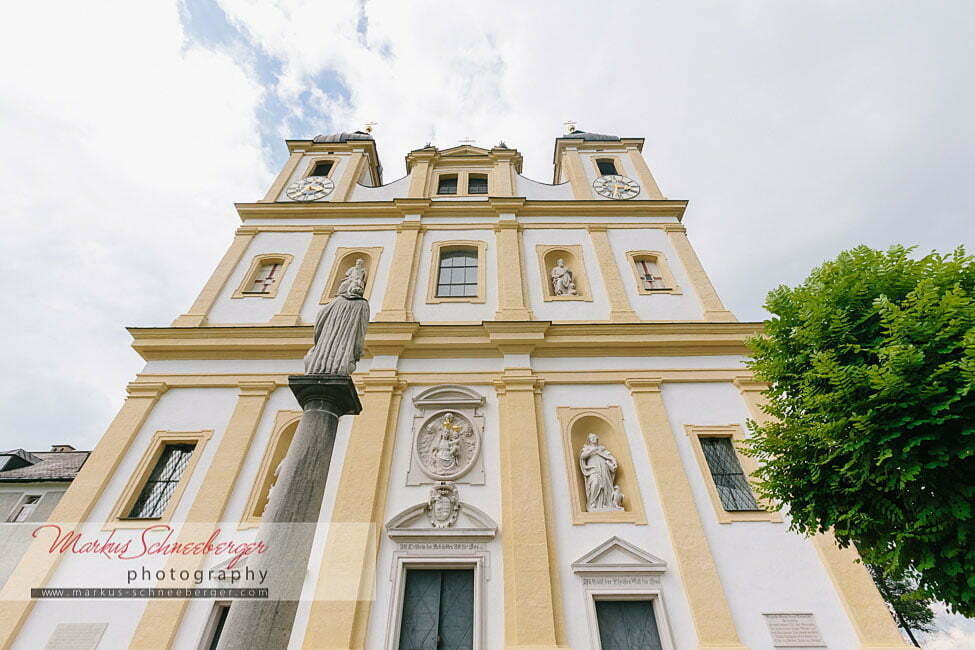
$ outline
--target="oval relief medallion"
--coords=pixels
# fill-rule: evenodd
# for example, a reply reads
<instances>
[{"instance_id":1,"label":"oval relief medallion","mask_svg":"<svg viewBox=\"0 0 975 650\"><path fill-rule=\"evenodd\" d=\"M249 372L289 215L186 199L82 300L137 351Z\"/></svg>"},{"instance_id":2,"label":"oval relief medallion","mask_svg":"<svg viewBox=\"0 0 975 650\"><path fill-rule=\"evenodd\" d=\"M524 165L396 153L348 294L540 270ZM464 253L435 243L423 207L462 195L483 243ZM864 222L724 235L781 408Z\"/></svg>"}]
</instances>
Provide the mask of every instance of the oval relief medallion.
<instances>
[{"instance_id":1,"label":"oval relief medallion","mask_svg":"<svg viewBox=\"0 0 975 650\"><path fill-rule=\"evenodd\" d=\"M471 422L462 414L452 411L438 413L426 421L416 438L415 449L416 457L424 473L437 480L452 480L462 476L470 469L476 460L480 449L480 439Z\"/></svg>"}]
</instances>

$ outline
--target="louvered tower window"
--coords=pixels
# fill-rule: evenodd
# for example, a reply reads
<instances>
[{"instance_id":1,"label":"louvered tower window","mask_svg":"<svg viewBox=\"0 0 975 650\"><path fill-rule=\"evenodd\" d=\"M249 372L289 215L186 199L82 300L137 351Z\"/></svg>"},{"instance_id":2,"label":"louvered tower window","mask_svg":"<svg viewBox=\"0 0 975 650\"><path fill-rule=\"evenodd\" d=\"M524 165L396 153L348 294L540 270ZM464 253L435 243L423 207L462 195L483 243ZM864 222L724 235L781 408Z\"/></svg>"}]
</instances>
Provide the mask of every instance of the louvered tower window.
<instances>
[{"instance_id":1,"label":"louvered tower window","mask_svg":"<svg viewBox=\"0 0 975 650\"><path fill-rule=\"evenodd\" d=\"M643 289L648 291L669 289L664 281L656 262L652 260L643 258L636 260L637 267Z\"/></svg>"},{"instance_id":2,"label":"louvered tower window","mask_svg":"<svg viewBox=\"0 0 975 650\"><path fill-rule=\"evenodd\" d=\"M596 162L600 175L619 175L614 161L610 159L598 159Z\"/></svg>"},{"instance_id":3,"label":"louvered tower window","mask_svg":"<svg viewBox=\"0 0 975 650\"><path fill-rule=\"evenodd\" d=\"M310 176L328 176L332 168L334 163L331 161L321 161L316 163Z\"/></svg>"},{"instance_id":4,"label":"louvered tower window","mask_svg":"<svg viewBox=\"0 0 975 650\"><path fill-rule=\"evenodd\" d=\"M141 519L161 517L164 512L195 449L195 444L170 444L165 446L155 466L149 476L127 518Z\"/></svg>"},{"instance_id":5,"label":"louvered tower window","mask_svg":"<svg viewBox=\"0 0 975 650\"><path fill-rule=\"evenodd\" d=\"M763 510L758 506L733 446L732 439L728 437L700 437L699 441L723 507L727 511L731 512L740 511L754 511Z\"/></svg>"}]
</instances>

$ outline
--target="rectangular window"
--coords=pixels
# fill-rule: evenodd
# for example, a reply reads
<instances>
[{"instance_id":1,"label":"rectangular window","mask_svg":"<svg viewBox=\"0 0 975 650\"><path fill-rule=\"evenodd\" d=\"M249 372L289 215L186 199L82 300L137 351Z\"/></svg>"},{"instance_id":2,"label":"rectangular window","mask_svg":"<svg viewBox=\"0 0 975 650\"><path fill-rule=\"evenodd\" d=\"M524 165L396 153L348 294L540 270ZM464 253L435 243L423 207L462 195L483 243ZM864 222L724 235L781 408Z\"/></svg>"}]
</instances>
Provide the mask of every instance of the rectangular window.
<instances>
[{"instance_id":1,"label":"rectangular window","mask_svg":"<svg viewBox=\"0 0 975 650\"><path fill-rule=\"evenodd\" d=\"M617 175L618 173L614 160L608 159L601 159L596 161L596 162L600 175Z\"/></svg>"},{"instance_id":2,"label":"rectangular window","mask_svg":"<svg viewBox=\"0 0 975 650\"><path fill-rule=\"evenodd\" d=\"M474 569L407 569L398 650L471 650L474 646Z\"/></svg>"},{"instance_id":3,"label":"rectangular window","mask_svg":"<svg viewBox=\"0 0 975 650\"><path fill-rule=\"evenodd\" d=\"M469 176L468 183L468 194L488 194L488 180L486 175L475 175L473 174Z\"/></svg>"},{"instance_id":4,"label":"rectangular window","mask_svg":"<svg viewBox=\"0 0 975 650\"><path fill-rule=\"evenodd\" d=\"M19 505L9 517L7 522L26 522L35 509L41 498L41 495L25 495Z\"/></svg>"},{"instance_id":5,"label":"rectangular window","mask_svg":"<svg viewBox=\"0 0 975 650\"><path fill-rule=\"evenodd\" d=\"M255 276L251 287L243 293L252 294L265 294L270 293L271 286L277 281L280 270L283 265L279 262L269 262L271 263L262 264Z\"/></svg>"},{"instance_id":6,"label":"rectangular window","mask_svg":"<svg viewBox=\"0 0 975 650\"><path fill-rule=\"evenodd\" d=\"M195 449L195 443L184 444L167 444L154 467L127 517L133 519L160 518L164 512Z\"/></svg>"},{"instance_id":7,"label":"rectangular window","mask_svg":"<svg viewBox=\"0 0 975 650\"><path fill-rule=\"evenodd\" d=\"M314 167L310 176L328 176L333 166L333 161L322 161L316 163Z\"/></svg>"},{"instance_id":8,"label":"rectangular window","mask_svg":"<svg viewBox=\"0 0 975 650\"><path fill-rule=\"evenodd\" d=\"M662 650L662 644L653 608L653 603L649 600L596 600L595 605L601 650Z\"/></svg>"},{"instance_id":9,"label":"rectangular window","mask_svg":"<svg viewBox=\"0 0 975 650\"><path fill-rule=\"evenodd\" d=\"M660 272L655 261L646 258L636 260L637 266L643 289L647 291L662 290L668 289Z\"/></svg>"},{"instance_id":10,"label":"rectangular window","mask_svg":"<svg viewBox=\"0 0 975 650\"><path fill-rule=\"evenodd\" d=\"M457 191L458 180L456 175L444 175L439 177L438 184L438 189L437 193L441 195L455 195Z\"/></svg>"},{"instance_id":11,"label":"rectangular window","mask_svg":"<svg viewBox=\"0 0 975 650\"><path fill-rule=\"evenodd\" d=\"M743 471L730 437L700 437L699 441L723 508L728 512L747 511L762 511L757 503Z\"/></svg>"},{"instance_id":12,"label":"rectangular window","mask_svg":"<svg viewBox=\"0 0 975 650\"><path fill-rule=\"evenodd\" d=\"M476 297L478 293L478 259L476 250L464 249L441 252L436 297Z\"/></svg>"}]
</instances>

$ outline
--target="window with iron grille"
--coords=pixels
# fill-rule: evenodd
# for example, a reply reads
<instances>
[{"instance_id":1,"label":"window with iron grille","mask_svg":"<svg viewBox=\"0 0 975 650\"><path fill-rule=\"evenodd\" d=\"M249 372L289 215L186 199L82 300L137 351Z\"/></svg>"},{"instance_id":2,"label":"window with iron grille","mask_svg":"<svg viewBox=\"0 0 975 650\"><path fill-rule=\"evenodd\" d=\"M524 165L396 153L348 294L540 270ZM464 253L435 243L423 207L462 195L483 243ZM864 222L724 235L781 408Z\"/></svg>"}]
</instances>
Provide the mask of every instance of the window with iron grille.
<instances>
[{"instance_id":1,"label":"window with iron grille","mask_svg":"<svg viewBox=\"0 0 975 650\"><path fill-rule=\"evenodd\" d=\"M281 261L275 260L262 263L254 277L250 287L241 293L248 294L267 294L271 292L271 287L278 281L282 265Z\"/></svg>"},{"instance_id":2,"label":"window with iron grille","mask_svg":"<svg viewBox=\"0 0 975 650\"><path fill-rule=\"evenodd\" d=\"M716 488L723 508L728 512L743 511L758 511L763 510L758 505L744 473L730 437L700 437L699 441Z\"/></svg>"},{"instance_id":3,"label":"window with iron grille","mask_svg":"<svg viewBox=\"0 0 975 650\"><path fill-rule=\"evenodd\" d=\"M438 184L438 189L437 193L443 195L453 195L457 193L457 187L458 181L456 175L443 175L439 177Z\"/></svg>"},{"instance_id":4,"label":"window with iron grille","mask_svg":"<svg viewBox=\"0 0 975 650\"><path fill-rule=\"evenodd\" d=\"M332 161L321 161L316 163L310 176L328 176L334 164Z\"/></svg>"},{"instance_id":5,"label":"window with iron grille","mask_svg":"<svg viewBox=\"0 0 975 650\"><path fill-rule=\"evenodd\" d=\"M195 443L166 444L127 518L141 519L161 517L165 510L195 449Z\"/></svg>"},{"instance_id":6,"label":"window with iron grille","mask_svg":"<svg viewBox=\"0 0 975 650\"><path fill-rule=\"evenodd\" d=\"M468 183L468 194L488 194L488 180L487 175L473 174L469 176Z\"/></svg>"},{"instance_id":7,"label":"window with iron grille","mask_svg":"<svg viewBox=\"0 0 975 650\"><path fill-rule=\"evenodd\" d=\"M598 159L596 162L600 175L618 175L618 172L616 168L615 161L610 159Z\"/></svg>"},{"instance_id":8,"label":"window with iron grille","mask_svg":"<svg viewBox=\"0 0 975 650\"><path fill-rule=\"evenodd\" d=\"M478 258L476 250L468 249L456 249L458 250L442 251L440 257L436 297L476 297L478 293Z\"/></svg>"},{"instance_id":9,"label":"window with iron grille","mask_svg":"<svg viewBox=\"0 0 975 650\"><path fill-rule=\"evenodd\" d=\"M646 291L665 290L669 289L662 276L655 260L647 258L636 259L636 262L638 274L640 278L642 289Z\"/></svg>"}]
</instances>

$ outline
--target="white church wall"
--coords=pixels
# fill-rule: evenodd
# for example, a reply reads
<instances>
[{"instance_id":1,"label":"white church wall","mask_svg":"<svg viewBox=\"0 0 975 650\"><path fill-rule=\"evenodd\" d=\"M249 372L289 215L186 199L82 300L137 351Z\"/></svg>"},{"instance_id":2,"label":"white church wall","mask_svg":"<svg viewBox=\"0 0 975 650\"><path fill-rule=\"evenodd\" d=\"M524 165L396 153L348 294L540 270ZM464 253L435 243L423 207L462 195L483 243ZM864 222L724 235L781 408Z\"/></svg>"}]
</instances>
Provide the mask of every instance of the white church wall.
<instances>
[{"instance_id":1,"label":"white church wall","mask_svg":"<svg viewBox=\"0 0 975 650\"><path fill-rule=\"evenodd\" d=\"M219 294L210 312L208 319L209 323L265 323L281 310L298 270L312 235L307 232L260 232L253 238L244 254ZM273 298L259 296L236 298L232 297L235 291L240 287L251 267L253 260L256 256L273 253L290 254L292 258L278 284L276 293Z\"/></svg>"},{"instance_id":2,"label":"white church wall","mask_svg":"<svg viewBox=\"0 0 975 650\"><path fill-rule=\"evenodd\" d=\"M644 320L701 320L704 314L695 290L686 271L671 244L665 231L658 228L645 229L608 229L608 234L611 247L629 302L640 318ZM632 263L627 255L627 251L656 251L664 254L667 265L671 271L681 292L680 294L666 294L662 293L649 295L639 293Z\"/></svg>"},{"instance_id":3,"label":"white church wall","mask_svg":"<svg viewBox=\"0 0 975 650\"><path fill-rule=\"evenodd\" d=\"M390 201L396 198L402 198L407 196L412 176L408 175L376 187L371 187L357 183L354 188L349 199L351 201ZM368 174L368 170L364 169L364 174Z\"/></svg>"},{"instance_id":4,"label":"white church wall","mask_svg":"<svg viewBox=\"0 0 975 650\"><path fill-rule=\"evenodd\" d=\"M423 322L448 321L475 321L492 320L497 309L497 255L494 230L436 230L432 229L423 233L419 266L417 272L413 310L416 320ZM432 259L434 243L446 241L479 241L487 243L484 250L485 278L485 302L450 302L428 303L428 290L431 273L437 273L436 265Z\"/></svg>"},{"instance_id":5,"label":"white church wall","mask_svg":"<svg viewBox=\"0 0 975 650\"><path fill-rule=\"evenodd\" d=\"M569 200L574 199L570 182L565 182L558 184L550 184L534 180L516 173L515 194L517 196L524 197L530 200Z\"/></svg>"},{"instance_id":6,"label":"white church wall","mask_svg":"<svg viewBox=\"0 0 975 650\"><path fill-rule=\"evenodd\" d=\"M787 523L755 522L718 523L704 477L691 448L692 440L685 434L684 425L739 424L743 426L748 413L737 389L730 383L664 384L663 395L671 425L705 530L742 642L750 648L772 648L772 642L762 614L774 612L813 612L825 643L832 648L854 648L858 643L854 630L815 550L809 541L789 531Z\"/></svg>"},{"instance_id":7,"label":"white church wall","mask_svg":"<svg viewBox=\"0 0 975 650\"><path fill-rule=\"evenodd\" d=\"M689 608L683 590L651 469L628 389L621 385L545 385L542 396L545 431L546 452L550 471L553 508L554 534L568 641L572 648L589 648L590 632L582 579L572 571L571 564L589 551L613 536L617 536L666 561L668 568L661 580L661 588L676 648L693 647L696 641ZM572 487L564 458L561 428L556 409L562 407L599 407L621 406L626 437L648 523L644 525L625 523L593 523L574 526L569 491ZM577 465L573 462L572 471L577 471Z\"/></svg>"},{"instance_id":8,"label":"white church wall","mask_svg":"<svg viewBox=\"0 0 975 650\"><path fill-rule=\"evenodd\" d=\"M394 280L403 275L404 270L397 272L391 268L396 233L392 230L374 230L352 231L343 230L334 232L330 236L301 312L302 322L313 323L322 305L320 301L335 264L340 261L337 257L338 248L381 248L376 272L372 280L372 287L369 295L370 311L373 316L380 310L384 293L392 275Z\"/></svg>"},{"instance_id":9,"label":"white church wall","mask_svg":"<svg viewBox=\"0 0 975 650\"><path fill-rule=\"evenodd\" d=\"M556 321L575 320L607 320L609 316L609 305L601 272L589 234L585 229L551 229L533 228L522 231L522 257L528 300L536 319ZM561 245L582 247L584 267L570 269L578 275L583 275L592 300L544 300L550 280L551 268L545 267L545 276L542 278L537 245L550 246ZM580 260L575 260L575 267L581 266Z\"/></svg>"},{"instance_id":10,"label":"white church wall","mask_svg":"<svg viewBox=\"0 0 975 650\"><path fill-rule=\"evenodd\" d=\"M499 535L503 534L500 497L500 453L497 398L493 389L485 386L464 386L482 395L486 403L479 410L484 416L484 428L481 449L484 465L485 484L481 485L457 484L460 501L480 509L499 524ZM415 486L406 485L412 450L414 415L417 411L412 401L420 391L427 390L430 386L414 386L404 391L399 413L384 515L382 525L407 508L427 501L432 483ZM392 610L394 554L400 546L388 537L383 529L377 563L376 590L366 638L366 650L382 650L387 646L388 622L398 614ZM482 613L484 626L484 648L501 648L503 641L503 584L501 546L497 539L483 544L488 556L487 572Z\"/></svg>"},{"instance_id":11,"label":"white church wall","mask_svg":"<svg viewBox=\"0 0 975 650\"><path fill-rule=\"evenodd\" d=\"M575 370L609 370L613 371L671 369L744 369L745 357L738 355L701 355L699 356L679 356L623 357L619 356L587 357L532 357L532 367L537 372Z\"/></svg>"}]
</instances>

